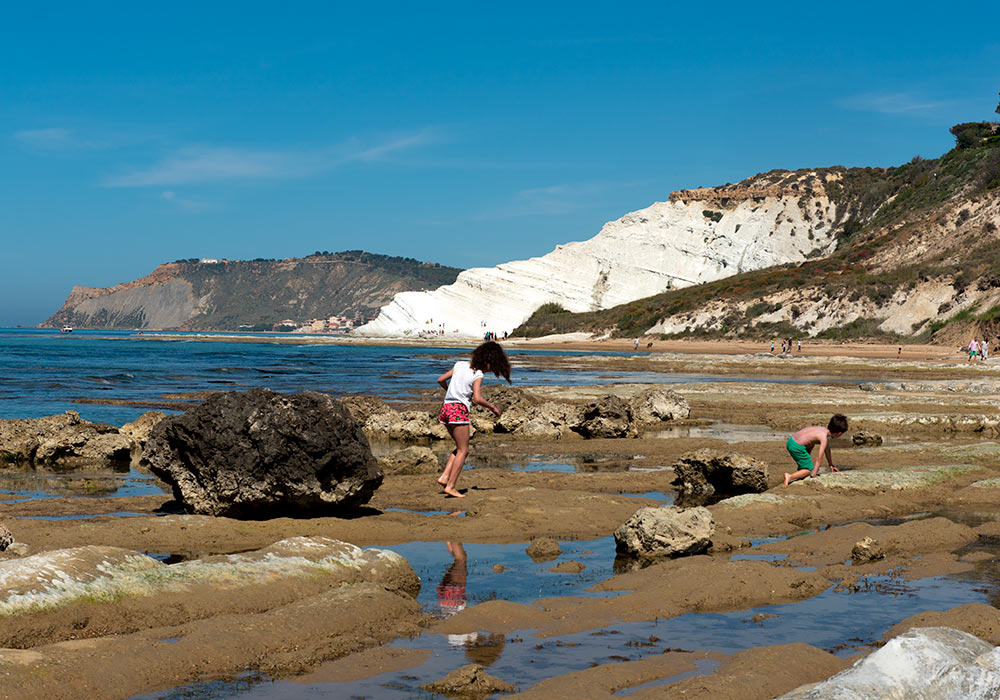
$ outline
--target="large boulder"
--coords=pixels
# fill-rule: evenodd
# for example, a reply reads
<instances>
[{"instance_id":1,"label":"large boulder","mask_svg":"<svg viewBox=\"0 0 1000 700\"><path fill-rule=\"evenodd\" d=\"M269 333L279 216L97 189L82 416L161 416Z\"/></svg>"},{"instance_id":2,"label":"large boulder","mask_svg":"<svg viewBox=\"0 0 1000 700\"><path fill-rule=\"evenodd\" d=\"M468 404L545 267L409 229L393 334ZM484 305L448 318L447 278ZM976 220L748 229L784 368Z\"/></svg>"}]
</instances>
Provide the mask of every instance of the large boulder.
<instances>
[{"instance_id":1,"label":"large boulder","mask_svg":"<svg viewBox=\"0 0 1000 700\"><path fill-rule=\"evenodd\" d=\"M654 386L646 389L633 396L629 401L635 421L641 424L655 424L661 422L681 419L690 417L690 408L685 398L676 392L669 389Z\"/></svg>"},{"instance_id":2,"label":"large boulder","mask_svg":"<svg viewBox=\"0 0 1000 700\"><path fill-rule=\"evenodd\" d=\"M257 388L244 392L221 392L181 415L167 417L155 426L141 458L144 466L171 486L175 497L190 513L247 518L341 514L369 501L382 482L382 475L360 426L342 405L325 394L306 392L289 396Z\"/></svg>"},{"instance_id":3,"label":"large boulder","mask_svg":"<svg viewBox=\"0 0 1000 700\"><path fill-rule=\"evenodd\" d=\"M905 698L909 700L996 700L1000 695L1000 647L995 647L968 633L946 627L914 628L888 642L884 646L843 671L822 682L803 686L781 696L778 700L866 700L880 698Z\"/></svg>"},{"instance_id":4,"label":"large boulder","mask_svg":"<svg viewBox=\"0 0 1000 700\"><path fill-rule=\"evenodd\" d=\"M102 465L128 464L133 443L114 426L86 421L74 410L62 414L35 419L0 420L0 451L8 460L63 467Z\"/></svg>"},{"instance_id":5,"label":"large boulder","mask_svg":"<svg viewBox=\"0 0 1000 700\"><path fill-rule=\"evenodd\" d=\"M635 557L645 558L673 557L704 553L709 549L714 531L714 521L710 512L702 507L683 509L673 506L665 506L660 508L646 507L640 509L614 532L617 552Z\"/></svg>"},{"instance_id":6,"label":"large boulder","mask_svg":"<svg viewBox=\"0 0 1000 700\"><path fill-rule=\"evenodd\" d=\"M586 438L612 438L633 437L637 435L633 420L632 411L628 403L614 395L608 394L580 407L577 411L575 421L570 425L571 429Z\"/></svg>"},{"instance_id":7,"label":"large boulder","mask_svg":"<svg viewBox=\"0 0 1000 700\"><path fill-rule=\"evenodd\" d=\"M765 492L768 487L768 464L751 457L735 453L724 453L706 448L684 454L673 466L675 474L674 485L682 498L694 498L711 496L715 494L730 495Z\"/></svg>"}]
</instances>

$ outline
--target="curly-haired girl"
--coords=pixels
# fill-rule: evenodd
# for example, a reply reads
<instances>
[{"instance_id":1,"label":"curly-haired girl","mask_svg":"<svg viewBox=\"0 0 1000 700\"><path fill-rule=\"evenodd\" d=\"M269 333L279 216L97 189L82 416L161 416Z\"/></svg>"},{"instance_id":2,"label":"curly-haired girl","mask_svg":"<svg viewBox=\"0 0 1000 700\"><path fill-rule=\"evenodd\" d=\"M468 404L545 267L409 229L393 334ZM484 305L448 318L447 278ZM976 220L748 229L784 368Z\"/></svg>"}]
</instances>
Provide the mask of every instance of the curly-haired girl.
<instances>
[{"instance_id":1,"label":"curly-haired girl","mask_svg":"<svg viewBox=\"0 0 1000 700\"><path fill-rule=\"evenodd\" d=\"M457 361L453 368L439 377L437 381L447 392L438 420L444 424L457 447L450 455L443 473L437 480L446 495L459 498L465 496L455 488L469 450L470 428L469 410L472 402L489 409L499 418L501 412L481 395L481 385L485 371L493 372L498 378L502 375L510 384L510 362L501 346L492 340L481 344L473 352L470 361Z\"/></svg>"}]
</instances>

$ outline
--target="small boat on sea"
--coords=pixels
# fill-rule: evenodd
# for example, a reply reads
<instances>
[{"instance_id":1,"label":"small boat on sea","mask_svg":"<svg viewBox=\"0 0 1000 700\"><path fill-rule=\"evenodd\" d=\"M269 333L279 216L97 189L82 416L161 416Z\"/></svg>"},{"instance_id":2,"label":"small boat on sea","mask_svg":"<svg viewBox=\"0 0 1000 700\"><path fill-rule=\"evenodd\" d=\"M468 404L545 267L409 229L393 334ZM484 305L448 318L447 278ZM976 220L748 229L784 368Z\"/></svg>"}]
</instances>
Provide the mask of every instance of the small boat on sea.
<instances>
[{"instance_id":1,"label":"small boat on sea","mask_svg":"<svg viewBox=\"0 0 1000 700\"><path fill-rule=\"evenodd\" d=\"M74 329L70 326L63 326L60 332L63 333L72 333Z\"/></svg>"}]
</instances>

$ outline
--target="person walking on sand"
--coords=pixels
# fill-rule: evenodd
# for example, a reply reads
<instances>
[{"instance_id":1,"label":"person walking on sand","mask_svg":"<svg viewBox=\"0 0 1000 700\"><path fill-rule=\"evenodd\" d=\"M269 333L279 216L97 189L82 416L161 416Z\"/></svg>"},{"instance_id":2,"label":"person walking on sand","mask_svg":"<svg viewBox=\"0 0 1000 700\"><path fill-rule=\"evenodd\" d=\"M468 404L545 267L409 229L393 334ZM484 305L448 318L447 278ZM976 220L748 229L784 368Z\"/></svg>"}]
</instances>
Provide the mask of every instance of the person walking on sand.
<instances>
[{"instance_id":1,"label":"person walking on sand","mask_svg":"<svg viewBox=\"0 0 1000 700\"><path fill-rule=\"evenodd\" d=\"M462 470L469 451L471 402L486 408L499 417L502 412L482 396L481 389L484 372L493 372L498 379L501 375L510 383L510 362L501 346L493 341L487 341L478 346L473 352L470 360L456 362L452 369L440 376L437 381L447 391L439 416L439 422L445 425L456 446L455 450L450 454L445 469L437 481L447 496L459 498L465 497L456 488L458 478Z\"/></svg>"},{"instance_id":2,"label":"person walking on sand","mask_svg":"<svg viewBox=\"0 0 1000 700\"><path fill-rule=\"evenodd\" d=\"M775 345L775 341L772 339L770 342L770 353L772 354L774 353Z\"/></svg>"},{"instance_id":3,"label":"person walking on sand","mask_svg":"<svg viewBox=\"0 0 1000 700\"><path fill-rule=\"evenodd\" d=\"M801 468L797 471L784 474L783 488L787 488L792 481L816 475L819 469L824 455L832 472L838 471L833 463L829 441L842 435L847 431L848 425L847 418L842 414L835 414L830 420L827 427L817 426L808 426L791 435L786 442L786 447L793 460ZM815 445L820 445L814 461L810 452Z\"/></svg>"},{"instance_id":4,"label":"person walking on sand","mask_svg":"<svg viewBox=\"0 0 1000 700\"><path fill-rule=\"evenodd\" d=\"M974 337L968 345L969 357L968 363L973 363L977 360L978 347L978 343Z\"/></svg>"},{"instance_id":5,"label":"person walking on sand","mask_svg":"<svg viewBox=\"0 0 1000 700\"><path fill-rule=\"evenodd\" d=\"M988 358L988 337L985 337L980 346L980 357L982 361L986 361Z\"/></svg>"}]
</instances>

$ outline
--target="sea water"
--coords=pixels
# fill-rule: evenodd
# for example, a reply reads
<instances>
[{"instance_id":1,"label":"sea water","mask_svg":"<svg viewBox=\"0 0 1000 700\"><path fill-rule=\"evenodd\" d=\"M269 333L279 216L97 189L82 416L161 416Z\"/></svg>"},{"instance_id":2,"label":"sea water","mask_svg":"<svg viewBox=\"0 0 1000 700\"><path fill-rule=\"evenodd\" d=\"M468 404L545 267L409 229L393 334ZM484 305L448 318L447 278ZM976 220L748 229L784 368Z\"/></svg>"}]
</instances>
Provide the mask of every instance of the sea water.
<instances>
[{"instance_id":1,"label":"sea water","mask_svg":"<svg viewBox=\"0 0 1000 700\"><path fill-rule=\"evenodd\" d=\"M436 379L460 359L467 359L476 341L465 347L448 347L328 343L316 338L289 335L181 333L153 337L134 331L77 331L65 333L50 329L0 329L0 419L35 418L75 409L86 420L117 425L133 420L148 408L171 409L163 402L193 400L191 393L264 387L280 392L319 391L335 395L372 394L388 398L403 396L416 387L436 388ZM627 356L631 353L557 351L510 349L514 386L551 385L597 385L619 383L681 383L740 380L731 376L687 375L650 372L614 372L542 367L537 360L549 356ZM756 377L743 380L762 381L814 382L824 380L767 380ZM499 381L488 375L486 385Z\"/></svg>"}]
</instances>

